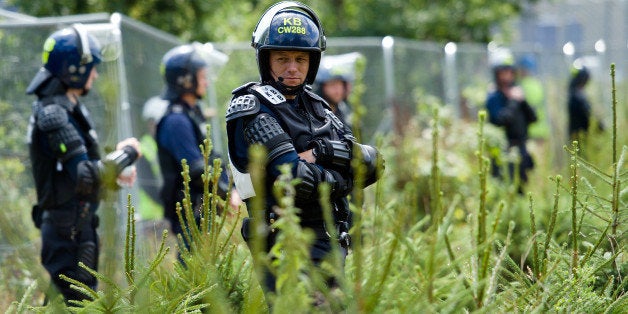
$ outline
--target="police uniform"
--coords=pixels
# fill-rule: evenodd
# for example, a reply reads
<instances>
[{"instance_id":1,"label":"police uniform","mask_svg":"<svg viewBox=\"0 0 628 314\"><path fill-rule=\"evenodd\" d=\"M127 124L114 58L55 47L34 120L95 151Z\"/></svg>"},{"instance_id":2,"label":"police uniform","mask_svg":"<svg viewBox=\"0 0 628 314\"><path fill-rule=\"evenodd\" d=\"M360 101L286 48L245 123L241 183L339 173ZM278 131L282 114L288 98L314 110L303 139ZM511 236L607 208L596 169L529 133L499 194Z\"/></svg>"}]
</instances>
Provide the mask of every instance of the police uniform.
<instances>
[{"instance_id":1,"label":"police uniform","mask_svg":"<svg viewBox=\"0 0 628 314\"><path fill-rule=\"evenodd\" d=\"M161 191L161 195L164 206L164 216L170 223L174 234L180 234L183 230L176 212L176 203L183 201L184 193L181 159L186 159L190 168L189 172L191 177L190 188L190 195L195 209L200 206L203 193L203 184L201 176L204 172L205 164L199 145L203 145L205 134L202 129L205 125L205 120L198 105L193 107L178 101L170 104L165 115L160 121L157 127L156 137L158 145L158 156L164 184ZM228 190L229 180L226 171L222 171L218 187L219 195L224 198ZM210 156L210 160L221 157L212 152ZM199 213L196 209L195 214L198 218Z\"/></svg>"},{"instance_id":2,"label":"police uniform","mask_svg":"<svg viewBox=\"0 0 628 314\"><path fill-rule=\"evenodd\" d=\"M324 183L330 184L334 223L341 233L349 231L348 221L349 213L347 198L353 187L353 175L350 164L350 143L355 140L333 113L323 99L308 90L304 90L293 100L288 100L272 86L254 83L250 83L235 90L233 98L226 114L230 161L239 195L244 199L256 196L248 177L248 148L254 144L263 144L268 150L266 191L272 191L272 185L280 174L278 166L284 164L292 164L292 176L303 180L296 187L295 206L300 208L301 227L313 230L316 238L310 249L310 256L315 263L319 262L331 251L332 245L338 241L330 238L330 233L326 230L323 215L323 208L319 201L318 185ZM324 165L309 163L299 158L298 153L311 149L313 143L322 138L335 147L336 159ZM365 150L366 163L369 165L366 186L376 181L376 152L372 147L360 145ZM265 208L265 223L269 224L275 214L271 209L278 204L272 193L267 193ZM251 238L247 220L241 230L246 241ZM270 249L274 243L275 234L271 233L267 238L266 248ZM341 243L345 253L348 246L348 238L343 238ZM271 281L266 283L273 289L275 284Z\"/></svg>"},{"instance_id":3,"label":"police uniform","mask_svg":"<svg viewBox=\"0 0 628 314\"><path fill-rule=\"evenodd\" d=\"M584 91L584 86L588 83L590 76L587 68L577 69L570 81L568 93L567 109L568 113L568 131L571 140L577 140L579 133L584 133L588 132L590 126L592 110L591 105Z\"/></svg>"},{"instance_id":4,"label":"police uniform","mask_svg":"<svg viewBox=\"0 0 628 314\"><path fill-rule=\"evenodd\" d=\"M156 136L159 162L163 179L163 185L161 193L164 209L164 216L169 221L174 234L181 234L184 229L176 212L176 203L184 200L184 187L182 173L182 159L186 159L189 166L190 184L190 195L196 223L200 222L200 208L204 191L202 178L205 168L205 160L200 148L206 136L206 121L202 113L198 99L204 98L204 94L199 94L200 89L198 78L199 73L208 66L199 49L198 43L177 46L168 51L162 59L162 74L166 83L161 98L168 102L166 112L157 125ZM223 169L218 185L219 196L225 198L229 187L228 174ZM214 159L220 157L212 150L209 157L212 164ZM189 248L188 238L182 234L185 246ZM179 253L179 261L183 261ZM197 103L190 103L192 100Z\"/></svg>"},{"instance_id":5,"label":"police uniform","mask_svg":"<svg viewBox=\"0 0 628 314\"><path fill-rule=\"evenodd\" d=\"M97 233L98 219L96 215L101 187L117 188L116 179L123 169L135 162L140 153L133 147L128 145L107 155L101 160L97 138L87 108L81 104L74 92L67 94L70 89L79 91L84 95L90 90L85 88L96 64L101 62L100 48L96 39L88 35L83 25L75 24L70 27L55 32L46 40L42 59L44 63L27 88L25 93L37 95L38 100L34 102L29 123L29 150L38 203L33 207L32 216L36 226L41 229L42 242L41 259L43 265L50 275L53 283L66 300L81 300L89 297L70 287L70 283L60 278L62 274L95 290L97 279L79 265L79 261L95 271L98 267L99 246Z\"/></svg>"},{"instance_id":6,"label":"police uniform","mask_svg":"<svg viewBox=\"0 0 628 314\"><path fill-rule=\"evenodd\" d=\"M488 95L486 106L488 112L489 122L497 126L503 127L508 143L509 148L516 148L521 159L518 169L522 182L528 182L527 170L534 168L534 162L532 157L527 150L526 143L528 139L528 129L529 125L537 120L536 113L526 100L518 101L510 99L500 90L496 90ZM500 166L493 162L492 168L492 172L494 176L500 177ZM509 164L511 177L514 170L514 165Z\"/></svg>"},{"instance_id":7,"label":"police uniform","mask_svg":"<svg viewBox=\"0 0 628 314\"><path fill-rule=\"evenodd\" d=\"M41 219L42 248L41 255L42 264L50 274L53 281L63 295L68 299L81 299L83 295L69 287L69 283L58 277L62 274L84 283L92 288L96 287L96 278L77 265L79 261L96 271L98 264L98 238L96 232L98 218L95 213L98 205L98 191L94 190L89 193L80 195L76 192L77 172L79 162L87 160L95 161L100 160L97 140L86 108L80 104L75 105L64 95L55 95L43 99L34 103L30 129L32 130L31 137L30 153L38 200L34 213L37 220Z\"/></svg>"},{"instance_id":8,"label":"police uniform","mask_svg":"<svg viewBox=\"0 0 628 314\"><path fill-rule=\"evenodd\" d=\"M299 209L300 222L303 228L313 230L316 239L309 249L312 262L316 265L330 253L334 245L341 245L345 252L349 244L348 208L347 195L353 190L354 180L351 163L352 159L359 156L366 172L365 187L377 180L383 163L374 147L357 143L351 133L333 113L327 103L319 96L311 92L306 85L314 82L320 63L322 53L326 47L326 39L319 19L310 8L298 2L286 1L274 4L261 17L253 33L252 46L256 51L261 83L248 83L234 90L232 99L226 114L226 121L230 166L238 193L248 204L256 197L265 198L264 221L259 223L268 227L274 219L281 218L273 209L278 203L273 193L257 194L250 180L248 150L253 145L263 145L267 150L265 173L265 191L273 191L273 184L281 174L278 166L286 164L290 166L293 177L300 181L295 186L294 205ZM283 78L271 75L270 55L272 51L289 51L308 52L309 64L303 82L297 86L283 85ZM321 184L328 184L333 218L340 237L332 240L325 227L318 189ZM250 218L243 220L242 235L246 241L260 234L249 229ZM263 279L268 290L275 291L275 279L267 269ZM266 238L265 250L269 251L275 243L276 233L272 230ZM310 151L317 162L312 163L300 158L299 153Z\"/></svg>"}]
</instances>

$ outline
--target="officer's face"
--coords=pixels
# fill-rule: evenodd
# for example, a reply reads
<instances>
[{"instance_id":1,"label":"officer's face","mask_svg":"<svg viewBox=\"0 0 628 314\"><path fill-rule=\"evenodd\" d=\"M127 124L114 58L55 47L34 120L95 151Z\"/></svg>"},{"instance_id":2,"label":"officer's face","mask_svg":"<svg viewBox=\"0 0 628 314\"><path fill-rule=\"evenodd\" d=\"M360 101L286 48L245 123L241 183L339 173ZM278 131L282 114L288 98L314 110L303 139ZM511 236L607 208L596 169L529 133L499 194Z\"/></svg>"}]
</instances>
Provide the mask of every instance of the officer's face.
<instances>
[{"instance_id":1,"label":"officer's face","mask_svg":"<svg viewBox=\"0 0 628 314\"><path fill-rule=\"evenodd\" d=\"M344 100L346 96L345 83L341 80L331 80L322 85L324 86L322 88L326 99L330 102L334 104L334 105L339 103Z\"/></svg>"},{"instance_id":2,"label":"officer's face","mask_svg":"<svg viewBox=\"0 0 628 314\"><path fill-rule=\"evenodd\" d=\"M198 85L196 90L196 94L200 96L205 96L209 82L207 76L207 69L205 68L201 68L197 73L197 79Z\"/></svg>"},{"instance_id":3,"label":"officer's face","mask_svg":"<svg viewBox=\"0 0 628 314\"><path fill-rule=\"evenodd\" d=\"M283 78L283 83L287 86L297 86L304 83L309 69L310 57L308 52L298 51L270 51L270 67L272 76L275 80L279 80L279 77Z\"/></svg>"},{"instance_id":4,"label":"officer's face","mask_svg":"<svg viewBox=\"0 0 628 314\"><path fill-rule=\"evenodd\" d=\"M82 95L87 95L91 89L93 85L93 83L98 77L98 73L96 69L96 66L92 67L90 74L87 80L83 89Z\"/></svg>"},{"instance_id":5,"label":"officer's face","mask_svg":"<svg viewBox=\"0 0 628 314\"><path fill-rule=\"evenodd\" d=\"M515 74L514 70L506 69L497 72L497 83L499 87L510 87L515 81Z\"/></svg>"}]
</instances>

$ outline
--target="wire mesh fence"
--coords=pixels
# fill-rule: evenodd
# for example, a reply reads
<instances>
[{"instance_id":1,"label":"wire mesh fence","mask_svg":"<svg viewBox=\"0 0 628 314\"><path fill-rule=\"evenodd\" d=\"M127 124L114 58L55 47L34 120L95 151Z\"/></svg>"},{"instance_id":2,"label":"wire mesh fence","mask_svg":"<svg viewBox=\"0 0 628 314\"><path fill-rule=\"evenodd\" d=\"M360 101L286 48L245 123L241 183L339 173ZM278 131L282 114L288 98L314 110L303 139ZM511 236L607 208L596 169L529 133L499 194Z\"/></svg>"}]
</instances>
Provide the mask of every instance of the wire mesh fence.
<instances>
[{"instance_id":1,"label":"wire mesh fence","mask_svg":"<svg viewBox=\"0 0 628 314\"><path fill-rule=\"evenodd\" d=\"M100 78L96 83L96 89L82 100L92 112L101 143L108 149L118 140L131 135L140 138L149 132L147 124L142 117L143 106L147 100L161 92L164 83L158 71L162 56L171 48L180 43L176 37L117 14L93 14L85 15L34 19L23 16L3 16L0 20L0 99L2 142L0 149L0 159L18 158L27 168L29 164L25 136L33 98L23 92L41 64L42 45L47 36L61 27L77 22L92 24L91 31L108 41L117 41L122 52L115 61L106 62L99 68ZM418 105L424 103L436 103L449 107L456 117L462 120L474 121L477 111L483 108L486 95L492 84L488 46L481 44L441 44L387 37L333 38L328 39L327 56L359 51L366 61L361 79L365 87L361 101L367 111L362 122L364 142L369 142L377 133L398 132L415 113ZM508 47L515 58L526 55L533 55L537 63L533 74L543 82L545 95L542 106L537 109L545 113L543 122L549 130L545 139L557 157L566 141L566 106L567 84L572 63L577 58L587 61L592 70L592 81L588 90L592 101L601 118L606 121L610 115L610 62L618 64L618 94L620 103L625 103L627 91L623 81L627 58L626 47L610 45L607 51L581 50L578 55L565 54L562 50L523 46ZM249 81L257 81L259 77L254 51L247 42L241 43L212 43L216 48L228 56L228 62L212 73L211 86L213 93L203 104L215 112L212 120L215 146L224 153L224 112L233 89ZM139 186L159 186L158 181L139 172ZM28 169L16 180L26 187L33 186ZM609 60L608 56L624 56L617 60Z\"/></svg>"}]
</instances>

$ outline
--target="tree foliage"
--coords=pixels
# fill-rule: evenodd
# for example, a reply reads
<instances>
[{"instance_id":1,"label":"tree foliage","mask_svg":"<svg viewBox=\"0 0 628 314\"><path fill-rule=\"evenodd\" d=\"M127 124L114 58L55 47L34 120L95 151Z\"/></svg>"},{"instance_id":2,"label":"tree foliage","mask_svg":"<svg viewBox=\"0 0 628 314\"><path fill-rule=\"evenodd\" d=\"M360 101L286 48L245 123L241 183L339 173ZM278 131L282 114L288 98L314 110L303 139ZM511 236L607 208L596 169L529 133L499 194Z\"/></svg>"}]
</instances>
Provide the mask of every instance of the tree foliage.
<instances>
[{"instance_id":1,"label":"tree foliage","mask_svg":"<svg viewBox=\"0 0 628 314\"><path fill-rule=\"evenodd\" d=\"M422 40L466 42L488 42L495 27L519 14L526 6L539 0L471 0L467 1L451 0L434 1L424 0L308 0L302 1L318 12L328 35L335 36L383 36L387 35ZM219 42L248 40L253 29L261 13L275 1L271 0L252 0L232 1L210 0L56 0L44 1L10 0L22 13L38 17L101 12L118 12L180 37L184 40L211 41Z\"/></svg>"}]
</instances>

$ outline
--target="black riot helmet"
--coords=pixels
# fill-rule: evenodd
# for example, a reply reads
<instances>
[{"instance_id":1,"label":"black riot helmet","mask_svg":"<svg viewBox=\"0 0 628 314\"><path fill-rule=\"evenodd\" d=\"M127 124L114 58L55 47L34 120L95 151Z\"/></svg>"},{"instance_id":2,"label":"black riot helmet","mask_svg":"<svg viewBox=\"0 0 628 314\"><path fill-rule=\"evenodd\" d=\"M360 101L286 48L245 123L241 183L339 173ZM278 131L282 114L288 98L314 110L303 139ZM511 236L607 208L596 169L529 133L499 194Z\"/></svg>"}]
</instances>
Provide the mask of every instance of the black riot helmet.
<instances>
[{"instance_id":1,"label":"black riot helmet","mask_svg":"<svg viewBox=\"0 0 628 314\"><path fill-rule=\"evenodd\" d=\"M587 84L590 78L590 74L588 68L584 66L580 66L576 67L574 66L571 70L571 77L569 85L569 89L572 90L583 87Z\"/></svg>"},{"instance_id":2,"label":"black riot helmet","mask_svg":"<svg viewBox=\"0 0 628 314\"><path fill-rule=\"evenodd\" d=\"M178 46L168 51L163 57L161 67L161 72L166 84L165 89L161 97L166 100L175 100L185 93L194 93L199 100L203 95L196 94L198 85L197 72L203 68L208 67L207 63L192 44Z\"/></svg>"},{"instance_id":3,"label":"black riot helmet","mask_svg":"<svg viewBox=\"0 0 628 314\"><path fill-rule=\"evenodd\" d=\"M42 96L47 95L58 90L64 90L68 88L75 88L80 89L84 87L94 66L102 61L101 47L96 38L88 34L84 25L77 23L69 27L55 32L48 37L44 43L42 57L42 67L35 76L29 85L26 90L27 94L36 94Z\"/></svg>"},{"instance_id":4,"label":"black riot helmet","mask_svg":"<svg viewBox=\"0 0 628 314\"><path fill-rule=\"evenodd\" d=\"M284 1L271 6L261 17L253 33L252 42L252 47L256 49L257 61L261 79L263 83L274 83L270 72L269 55L269 50L281 50L306 51L310 53L310 62L305 84L313 84L315 80L322 54L326 47L326 40L322 26L317 16L312 9L301 3L292 1Z\"/></svg>"}]
</instances>

